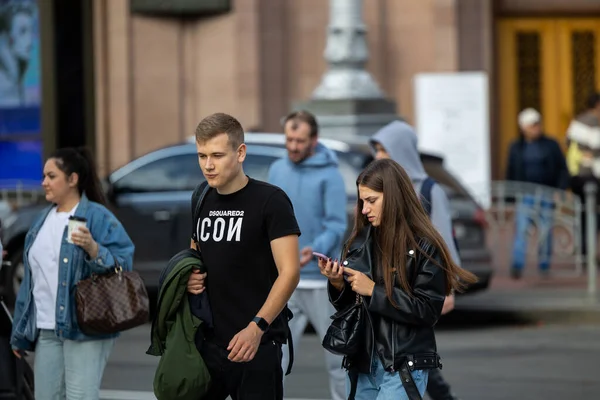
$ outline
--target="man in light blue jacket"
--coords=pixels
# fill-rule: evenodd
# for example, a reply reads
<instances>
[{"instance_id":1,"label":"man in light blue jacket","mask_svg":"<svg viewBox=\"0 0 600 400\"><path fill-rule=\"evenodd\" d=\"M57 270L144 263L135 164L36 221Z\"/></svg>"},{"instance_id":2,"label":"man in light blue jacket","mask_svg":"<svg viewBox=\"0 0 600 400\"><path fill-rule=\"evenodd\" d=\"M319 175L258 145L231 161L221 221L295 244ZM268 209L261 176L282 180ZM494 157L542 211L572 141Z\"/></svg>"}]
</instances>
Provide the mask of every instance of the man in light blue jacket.
<instances>
[{"instance_id":1,"label":"man in light blue jacket","mask_svg":"<svg viewBox=\"0 0 600 400\"><path fill-rule=\"evenodd\" d=\"M300 281L288 304L295 317L289 322L296 353L308 321L314 327L321 340L324 336L330 323L330 317L334 312L327 293L327 280L321 275L313 252L321 253L333 259L340 258L342 240L347 227L346 205L347 199L344 182L338 167L338 160L334 152L318 142L318 127L314 115L304 111L297 111L287 116L284 123L288 156L273 163L269 172L269 182L283 189L292 201L296 217L302 234L299 238L301 274ZM326 362L330 378L331 399L336 400L345 399L345 373L341 367L342 358L325 351ZM285 372L288 362L288 351L283 350L282 368Z\"/></svg>"}]
</instances>

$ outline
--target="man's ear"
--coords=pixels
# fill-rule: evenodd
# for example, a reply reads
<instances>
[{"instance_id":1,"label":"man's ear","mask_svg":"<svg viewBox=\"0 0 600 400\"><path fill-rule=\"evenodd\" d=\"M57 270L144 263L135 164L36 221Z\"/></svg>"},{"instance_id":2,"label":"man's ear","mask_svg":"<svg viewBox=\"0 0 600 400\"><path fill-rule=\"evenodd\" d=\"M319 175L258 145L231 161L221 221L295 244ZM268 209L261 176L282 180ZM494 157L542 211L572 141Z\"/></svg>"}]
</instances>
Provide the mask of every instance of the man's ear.
<instances>
[{"instance_id":1,"label":"man's ear","mask_svg":"<svg viewBox=\"0 0 600 400\"><path fill-rule=\"evenodd\" d=\"M237 152L237 154L238 162L242 162L245 160L247 152L247 147L245 143L243 143L238 147Z\"/></svg>"}]
</instances>

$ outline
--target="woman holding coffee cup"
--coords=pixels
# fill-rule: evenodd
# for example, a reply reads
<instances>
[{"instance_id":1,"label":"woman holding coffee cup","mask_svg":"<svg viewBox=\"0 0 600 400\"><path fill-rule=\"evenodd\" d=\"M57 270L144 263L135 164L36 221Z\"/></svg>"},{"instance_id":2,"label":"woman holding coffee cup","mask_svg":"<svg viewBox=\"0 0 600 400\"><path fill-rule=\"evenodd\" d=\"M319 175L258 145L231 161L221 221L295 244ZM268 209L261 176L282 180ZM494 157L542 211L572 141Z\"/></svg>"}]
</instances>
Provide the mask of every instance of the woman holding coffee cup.
<instances>
[{"instance_id":1,"label":"woman holding coffee cup","mask_svg":"<svg viewBox=\"0 0 600 400\"><path fill-rule=\"evenodd\" d=\"M103 274L118 265L125 270L131 270L134 251L134 245L121 224L105 206L104 195L89 150L66 148L57 150L45 163L42 184L47 200L52 204L42 212L32 225L25 239L24 259L25 273L15 306L14 320L11 344L16 355L20 357L23 351L35 351L34 371L36 400L74 399L89 400L99 399L99 390L105 365L113 347L116 335L88 336L82 333L78 326L74 293L78 282L89 277L94 273Z\"/></svg>"}]
</instances>

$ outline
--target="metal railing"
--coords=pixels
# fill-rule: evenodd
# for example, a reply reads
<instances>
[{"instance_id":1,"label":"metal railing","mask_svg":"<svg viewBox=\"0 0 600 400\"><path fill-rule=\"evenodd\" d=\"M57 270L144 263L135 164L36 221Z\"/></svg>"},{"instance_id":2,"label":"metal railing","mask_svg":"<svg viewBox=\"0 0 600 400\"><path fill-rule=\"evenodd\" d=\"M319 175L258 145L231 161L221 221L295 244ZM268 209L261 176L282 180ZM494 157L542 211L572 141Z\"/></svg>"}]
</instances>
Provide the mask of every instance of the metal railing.
<instances>
[{"instance_id":1,"label":"metal railing","mask_svg":"<svg viewBox=\"0 0 600 400\"><path fill-rule=\"evenodd\" d=\"M570 192L530 183L507 181L493 181L487 193L479 193L475 196L484 204L491 204L486 213L489 239L493 252L505 262L513 262L510 258L513 254L517 229L526 223L526 262L540 262L540 254L545 246L550 246L550 257L552 266L560 264L560 268L552 268L552 275L583 276L585 263L588 274L588 290L590 294L596 293L596 254L597 242L596 222L597 214L596 199L597 189L595 185L586 187L586 201L585 208L578 196ZM582 218L586 218L586 233L582 231ZM584 241L586 239L587 257L583 255Z\"/></svg>"},{"instance_id":2,"label":"metal railing","mask_svg":"<svg viewBox=\"0 0 600 400\"><path fill-rule=\"evenodd\" d=\"M37 201L43 194L40 181L10 180L0 180L0 201L13 206L20 207Z\"/></svg>"},{"instance_id":3,"label":"metal railing","mask_svg":"<svg viewBox=\"0 0 600 400\"><path fill-rule=\"evenodd\" d=\"M597 267L596 262L597 228L597 202L598 188L596 182L587 182L584 186L586 217L586 229L587 257L588 281L588 294L591 296L595 296L597 289Z\"/></svg>"}]
</instances>

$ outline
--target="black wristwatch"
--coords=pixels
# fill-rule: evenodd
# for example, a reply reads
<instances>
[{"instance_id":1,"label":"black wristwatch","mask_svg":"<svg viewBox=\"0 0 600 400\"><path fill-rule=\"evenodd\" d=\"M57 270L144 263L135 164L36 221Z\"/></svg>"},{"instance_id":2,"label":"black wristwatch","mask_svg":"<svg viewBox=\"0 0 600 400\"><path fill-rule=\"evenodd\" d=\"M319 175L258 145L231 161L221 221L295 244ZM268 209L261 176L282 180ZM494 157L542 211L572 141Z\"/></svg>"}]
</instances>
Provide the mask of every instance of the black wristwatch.
<instances>
[{"instance_id":1,"label":"black wristwatch","mask_svg":"<svg viewBox=\"0 0 600 400\"><path fill-rule=\"evenodd\" d=\"M252 321L255 322L261 331L265 332L269 327L269 324L264 318L257 316L255 317L254 317Z\"/></svg>"}]
</instances>

